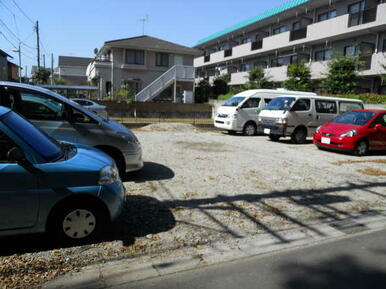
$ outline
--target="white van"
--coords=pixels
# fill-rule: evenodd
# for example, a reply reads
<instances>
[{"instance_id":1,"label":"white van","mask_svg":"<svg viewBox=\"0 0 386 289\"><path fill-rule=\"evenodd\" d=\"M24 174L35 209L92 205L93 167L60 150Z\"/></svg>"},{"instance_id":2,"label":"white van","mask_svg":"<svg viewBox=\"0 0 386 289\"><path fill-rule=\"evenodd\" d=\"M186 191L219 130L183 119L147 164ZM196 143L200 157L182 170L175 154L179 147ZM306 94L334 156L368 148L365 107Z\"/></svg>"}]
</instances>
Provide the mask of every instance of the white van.
<instances>
[{"instance_id":1,"label":"white van","mask_svg":"<svg viewBox=\"0 0 386 289\"><path fill-rule=\"evenodd\" d=\"M225 102L217 111L214 121L214 126L220 129L227 130L229 133L242 132L246 135L251 136L257 134L258 121L258 117L261 110L274 98L283 95L306 96L317 95L313 93L290 91L283 89L269 90L271 89L255 89L241 92Z\"/></svg>"},{"instance_id":2,"label":"white van","mask_svg":"<svg viewBox=\"0 0 386 289\"><path fill-rule=\"evenodd\" d=\"M316 129L323 124L330 121L340 114L356 109L364 109L362 101L354 99L319 96L295 95L291 96L286 94L271 101L259 115L259 124L258 131L268 135L271 140L278 141L280 137L290 136L293 142L298 144L305 143L307 136L312 136Z\"/></svg>"}]
</instances>

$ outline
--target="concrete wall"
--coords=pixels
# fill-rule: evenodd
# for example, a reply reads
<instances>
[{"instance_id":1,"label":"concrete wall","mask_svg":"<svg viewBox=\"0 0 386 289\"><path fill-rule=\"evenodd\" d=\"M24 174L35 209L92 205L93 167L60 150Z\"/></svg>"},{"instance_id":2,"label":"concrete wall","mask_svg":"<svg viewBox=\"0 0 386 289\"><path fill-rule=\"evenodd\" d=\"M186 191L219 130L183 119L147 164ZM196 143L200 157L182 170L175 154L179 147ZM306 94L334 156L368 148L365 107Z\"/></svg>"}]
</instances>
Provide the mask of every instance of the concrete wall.
<instances>
[{"instance_id":1,"label":"concrete wall","mask_svg":"<svg viewBox=\"0 0 386 289\"><path fill-rule=\"evenodd\" d=\"M8 65L7 58L2 56L0 56L0 80L6 81L7 79L8 81Z\"/></svg>"}]
</instances>

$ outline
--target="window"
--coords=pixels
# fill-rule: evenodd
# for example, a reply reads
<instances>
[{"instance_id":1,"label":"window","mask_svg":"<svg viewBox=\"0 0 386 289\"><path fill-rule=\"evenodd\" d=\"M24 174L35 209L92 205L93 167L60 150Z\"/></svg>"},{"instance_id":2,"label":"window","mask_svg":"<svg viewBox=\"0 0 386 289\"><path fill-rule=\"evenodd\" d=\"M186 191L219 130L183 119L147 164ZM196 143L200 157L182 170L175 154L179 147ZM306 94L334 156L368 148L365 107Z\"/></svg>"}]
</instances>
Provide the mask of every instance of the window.
<instances>
[{"instance_id":1,"label":"window","mask_svg":"<svg viewBox=\"0 0 386 289\"><path fill-rule=\"evenodd\" d=\"M16 144L4 133L0 130L0 163L10 162L8 160L8 153L12 148L16 147Z\"/></svg>"},{"instance_id":2,"label":"window","mask_svg":"<svg viewBox=\"0 0 386 289\"><path fill-rule=\"evenodd\" d=\"M343 113L358 109L363 109L363 107L360 103L344 102L339 102L339 112L342 113Z\"/></svg>"},{"instance_id":3,"label":"window","mask_svg":"<svg viewBox=\"0 0 386 289\"><path fill-rule=\"evenodd\" d=\"M386 114L381 114L381 115L377 117L375 121L372 123L370 127L373 127L371 128L375 127L376 124L380 124L384 127L386 127Z\"/></svg>"},{"instance_id":4,"label":"window","mask_svg":"<svg viewBox=\"0 0 386 289\"><path fill-rule=\"evenodd\" d=\"M337 106L336 101L329 101L321 100L317 100L315 101L316 107L316 111L317 113L336 114L337 112Z\"/></svg>"},{"instance_id":5,"label":"window","mask_svg":"<svg viewBox=\"0 0 386 289\"><path fill-rule=\"evenodd\" d=\"M358 55L359 50L358 47L359 46L353 45L349 46L346 46L344 49L344 55L350 57L352 57Z\"/></svg>"},{"instance_id":6,"label":"window","mask_svg":"<svg viewBox=\"0 0 386 289\"><path fill-rule=\"evenodd\" d=\"M247 38L243 38L241 41L242 44L248 43L252 41L253 40L249 37L245 37Z\"/></svg>"},{"instance_id":7,"label":"window","mask_svg":"<svg viewBox=\"0 0 386 289\"><path fill-rule=\"evenodd\" d=\"M46 96L25 92L21 92L20 95L21 105L21 109L20 113L28 119L35 120L55 120L60 121L66 119L66 109L64 104L57 101Z\"/></svg>"},{"instance_id":8,"label":"window","mask_svg":"<svg viewBox=\"0 0 386 289\"><path fill-rule=\"evenodd\" d=\"M365 9L365 1L361 1L356 3L355 3L348 6L348 13L352 14L361 12L362 11Z\"/></svg>"},{"instance_id":9,"label":"window","mask_svg":"<svg viewBox=\"0 0 386 289\"><path fill-rule=\"evenodd\" d=\"M267 98L264 99L265 103L265 106L267 106L272 100L273 99Z\"/></svg>"},{"instance_id":10,"label":"window","mask_svg":"<svg viewBox=\"0 0 386 289\"><path fill-rule=\"evenodd\" d=\"M299 99L294 105L291 110L294 111L306 111L310 110L310 100L308 99Z\"/></svg>"},{"instance_id":11,"label":"window","mask_svg":"<svg viewBox=\"0 0 386 289\"><path fill-rule=\"evenodd\" d=\"M126 64L144 65L144 51L142 50L126 50Z\"/></svg>"},{"instance_id":12,"label":"window","mask_svg":"<svg viewBox=\"0 0 386 289\"><path fill-rule=\"evenodd\" d=\"M318 22L324 21L335 17L337 16L337 12L336 10L332 10L327 12L326 12L318 15Z\"/></svg>"},{"instance_id":13,"label":"window","mask_svg":"<svg viewBox=\"0 0 386 289\"><path fill-rule=\"evenodd\" d=\"M72 107L69 107L70 117L71 121L75 123L96 123L96 121L87 115L83 113Z\"/></svg>"},{"instance_id":14,"label":"window","mask_svg":"<svg viewBox=\"0 0 386 289\"><path fill-rule=\"evenodd\" d=\"M169 54L165 53L156 53L156 66L164 67L168 67L169 65Z\"/></svg>"},{"instance_id":15,"label":"window","mask_svg":"<svg viewBox=\"0 0 386 289\"><path fill-rule=\"evenodd\" d=\"M279 34L287 31L287 27L285 26L281 26L279 27L274 29L273 31L273 35Z\"/></svg>"},{"instance_id":16,"label":"window","mask_svg":"<svg viewBox=\"0 0 386 289\"><path fill-rule=\"evenodd\" d=\"M292 29L293 30L297 30L301 28L301 26L300 22L295 22L294 24L293 22Z\"/></svg>"},{"instance_id":17,"label":"window","mask_svg":"<svg viewBox=\"0 0 386 289\"><path fill-rule=\"evenodd\" d=\"M253 64L251 63L242 63L240 69L240 71L245 72L245 71L249 71L253 68Z\"/></svg>"},{"instance_id":18,"label":"window","mask_svg":"<svg viewBox=\"0 0 386 289\"><path fill-rule=\"evenodd\" d=\"M315 61L321 61L330 60L332 57L332 50L322 50L320 51L316 51L315 54L315 58L314 56Z\"/></svg>"},{"instance_id":19,"label":"window","mask_svg":"<svg viewBox=\"0 0 386 289\"><path fill-rule=\"evenodd\" d=\"M247 100L242 106L242 108L257 108L259 107L260 99L261 98L251 98Z\"/></svg>"}]
</instances>

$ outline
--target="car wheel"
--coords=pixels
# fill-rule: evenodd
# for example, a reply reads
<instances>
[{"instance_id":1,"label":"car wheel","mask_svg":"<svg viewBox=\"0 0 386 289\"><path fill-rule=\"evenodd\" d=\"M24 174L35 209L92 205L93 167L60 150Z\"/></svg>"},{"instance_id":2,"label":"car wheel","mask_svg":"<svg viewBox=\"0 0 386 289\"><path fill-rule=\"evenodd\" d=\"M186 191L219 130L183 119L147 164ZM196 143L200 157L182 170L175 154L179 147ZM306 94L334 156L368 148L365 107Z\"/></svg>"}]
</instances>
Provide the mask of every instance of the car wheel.
<instances>
[{"instance_id":1,"label":"car wheel","mask_svg":"<svg viewBox=\"0 0 386 289\"><path fill-rule=\"evenodd\" d=\"M354 154L357 156L365 156L368 152L368 144L366 140L360 140L356 145L354 150Z\"/></svg>"},{"instance_id":2,"label":"car wheel","mask_svg":"<svg viewBox=\"0 0 386 289\"><path fill-rule=\"evenodd\" d=\"M269 135L269 139L272 141L276 141L274 142L279 141L280 137L280 136L273 135Z\"/></svg>"},{"instance_id":3,"label":"car wheel","mask_svg":"<svg viewBox=\"0 0 386 289\"><path fill-rule=\"evenodd\" d=\"M74 204L68 202L56 211L49 221L48 231L54 239L68 243L81 243L96 239L101 236L104 229L108 228L109 220L108 215L103 207L96 205L91 202L82 202Z\"/></svg>"},{"instance_id":4,"label":"car wheel","mask_svg":"<svg viewBox=\"0 0 386 289\"><path fill-rule=\"evenodd\" d=\"M253 136L257 134L257 128L255 124L251 122L247 123L244 127L244 130L243 131L244 135L249 136Z\"/></svg>"},{"instance_id":5,"label":"car wheel","mask_svg":"<svg viewBox=\"0 0 386 289\"><path fill-rule=\"evenodd\" d=\"M291 138L292 142L296 144L304 144L306 141L307 135L307 131L303 128L298 128L292 133Z\"/></svg>"}]
</instances>

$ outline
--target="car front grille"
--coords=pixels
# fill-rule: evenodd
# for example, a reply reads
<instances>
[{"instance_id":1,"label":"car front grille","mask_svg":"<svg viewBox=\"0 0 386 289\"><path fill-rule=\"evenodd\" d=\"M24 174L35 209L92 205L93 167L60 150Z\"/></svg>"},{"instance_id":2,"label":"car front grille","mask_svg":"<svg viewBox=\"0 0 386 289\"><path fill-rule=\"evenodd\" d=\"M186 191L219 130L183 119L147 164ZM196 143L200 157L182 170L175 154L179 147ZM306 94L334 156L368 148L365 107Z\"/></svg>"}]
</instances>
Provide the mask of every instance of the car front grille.
<instances>
[{"instance_id":1,"label":"car front grille","mask_svg":"<svg viewBox=\"0 0 386 289\"><path fill-rule=\"evenodd\" d=\"M220 118L227 118L230 116L227 114L218 114L217 117Z\"/></svg>"}]
</instances>

